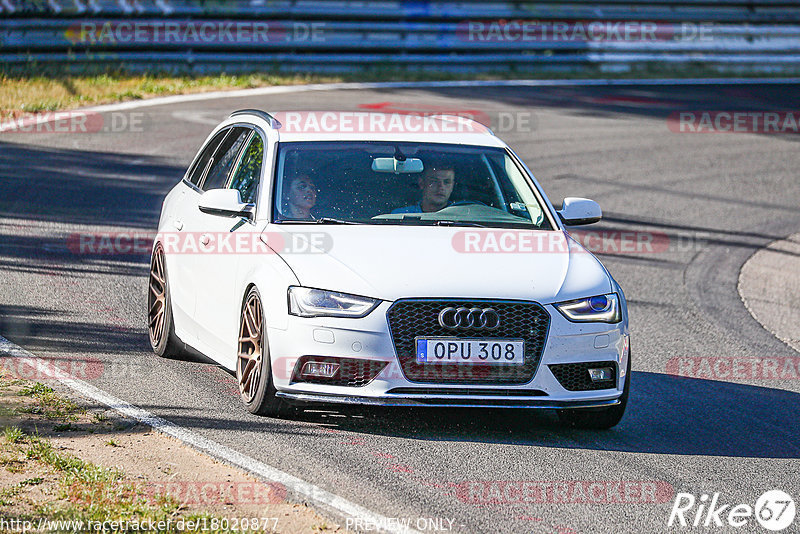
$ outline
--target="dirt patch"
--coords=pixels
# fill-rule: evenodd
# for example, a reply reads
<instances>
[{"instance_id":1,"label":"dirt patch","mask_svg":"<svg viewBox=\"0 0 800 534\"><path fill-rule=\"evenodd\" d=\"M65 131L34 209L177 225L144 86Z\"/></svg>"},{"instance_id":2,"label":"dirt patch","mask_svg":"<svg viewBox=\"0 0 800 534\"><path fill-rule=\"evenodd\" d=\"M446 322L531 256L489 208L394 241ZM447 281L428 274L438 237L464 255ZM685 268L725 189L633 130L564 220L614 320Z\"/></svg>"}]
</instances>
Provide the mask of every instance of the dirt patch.
<instances>
[{"instance_id":1,"label":"dirt patch","mask_svg":"<svg viewBox=\"0 0 800 534\"><path fill-rule=\"evenodd\" d=\"M22 531L21 524L11 520L28 520L34 531L46 520L142 520L171 519L171 531L234 531L261 530L280 533L341 532L340 528L305 505L287 502L283 485L265 483L237 469L221 463L149 427L98 406L70 400L39 384L2 377L0 384L0 531ZM192 520L195 528L186 528ZM182 528L176 527L183 518Z\"/></svg>"}]
</instances>

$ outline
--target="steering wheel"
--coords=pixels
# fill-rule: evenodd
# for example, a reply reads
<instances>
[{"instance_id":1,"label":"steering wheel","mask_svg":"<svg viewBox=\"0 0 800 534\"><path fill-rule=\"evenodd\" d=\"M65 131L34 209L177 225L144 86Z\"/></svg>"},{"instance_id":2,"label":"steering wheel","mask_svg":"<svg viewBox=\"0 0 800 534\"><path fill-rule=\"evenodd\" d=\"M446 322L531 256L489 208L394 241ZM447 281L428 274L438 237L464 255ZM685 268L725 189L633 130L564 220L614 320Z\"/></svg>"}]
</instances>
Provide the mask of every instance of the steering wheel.
<instances>
[{"instance_id":1,"label":"steering wheel","mask_svg":"<svg viewBox=\"0 0 800 534\"><path fill-rule=\"evenodd\" d=\"M487 204L481 201L473 200L460 200L449 205L448 207L450 206L454 206L473 205L471 204L477 205L488 206Z\"/></svg>"}]
</instances>

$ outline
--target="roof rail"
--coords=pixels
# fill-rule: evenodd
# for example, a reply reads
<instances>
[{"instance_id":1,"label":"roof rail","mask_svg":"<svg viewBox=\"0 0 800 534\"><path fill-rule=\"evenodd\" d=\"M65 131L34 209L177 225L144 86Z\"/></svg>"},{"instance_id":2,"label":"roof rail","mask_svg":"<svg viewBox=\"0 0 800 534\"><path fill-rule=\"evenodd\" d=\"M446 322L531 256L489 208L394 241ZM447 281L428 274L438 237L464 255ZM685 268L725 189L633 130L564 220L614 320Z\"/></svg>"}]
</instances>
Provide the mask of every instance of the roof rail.
<instances>
[{"instance_id":1,"label":"roof rail","mask_svg":"<svg viewBox=\"0 0 800 534\"><path fill-rule=\"evenodd\" d=\"M235 116L244 115L254 115L259 117L265 120L269 124L271 128L278 129L282 126L280 122L271 115L263 110L255 109L241 109L233 112L229 115L229 119Z\"/></svg>"},{"instance_id":2,"label":"roof rail","mask_svg":"<svg viewBox=\"0 0 800 534\"><path fill-rule=\"evenodd\" d=\"M490 127L474 119L460 115L443 113L436 113L430 116L440 119L458 123L464 125L468 125L471 127L477 127L481 129L485 129L488 134L496 137L496 136Z\"/></svg>"}]
</instances>

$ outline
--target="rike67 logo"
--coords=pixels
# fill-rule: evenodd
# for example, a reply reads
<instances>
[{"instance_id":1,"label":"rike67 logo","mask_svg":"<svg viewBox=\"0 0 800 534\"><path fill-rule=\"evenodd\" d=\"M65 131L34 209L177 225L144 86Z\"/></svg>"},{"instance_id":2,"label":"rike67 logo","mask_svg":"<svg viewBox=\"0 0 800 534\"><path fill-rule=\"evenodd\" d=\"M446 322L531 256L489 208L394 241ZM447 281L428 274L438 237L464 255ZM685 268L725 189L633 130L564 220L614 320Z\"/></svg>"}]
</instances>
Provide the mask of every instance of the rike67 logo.
<instances>
[{"instance_id":1,"label":"rike67 logo","mask_svg":"<svg viewBox=\"0 0 800 534\"><path fill-rule=\"evenodd\" d=\"M768 490L756 500L754 507L747 503L735 504L725 503L719 492L712 495L703 494L698 498L689 493L677 493L667 524L670 527L678 527L683 529L695 527L706 530L710 527L731 527L735 528L748 527L743 531L750 532L760 531L754 523L769 531L781 531L793 525L796 513L796 505L791 496L782 490Z\"/></svg>"}]
</instances>

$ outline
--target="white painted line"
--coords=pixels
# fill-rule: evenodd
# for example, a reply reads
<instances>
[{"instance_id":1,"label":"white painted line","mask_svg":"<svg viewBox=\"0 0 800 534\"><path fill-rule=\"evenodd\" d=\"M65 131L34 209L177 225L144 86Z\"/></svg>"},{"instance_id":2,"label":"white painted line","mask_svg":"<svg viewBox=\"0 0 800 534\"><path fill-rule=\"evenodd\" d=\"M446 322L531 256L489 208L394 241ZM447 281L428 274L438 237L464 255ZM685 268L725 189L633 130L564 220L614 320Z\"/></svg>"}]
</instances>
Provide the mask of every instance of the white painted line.
<instances>
[{"instance_id":1,"label":"white painted line","mask_svg":"<svg viewBox=\"0 0 800 534\"><path fill-rule=\"evenodd\" d=\"M82 108L73 111L104 113L108 112L123 111L148 107L227 98L242 98L267 95L318 91L384 89L391 88L453 88L476 87L538 87L571 86L579 87L592 86L637 86L642 85L659 86L732 85L774 84L800 84L800 78L712 78L680 79L660 78L658 79L577 79L571 80L549 79L517 80L478 80L399 82L337 83L274 86L239 90L208 92L169 96ZM17 130L21 127L19 122L10 121L0 124L0 132ZM42 121L33 123L40 124L54 121L46 117Z\"/></svg>"},{"instance_id":2,"label":"white painted line","mask_svg":"<svg viewBox=\"0 0 800 534\"><path fill-rule=\"evenodd\" d=\"M11 357L19 359L22 364L36 368L43 376L52 377L82 395L101 403L126 416L130 417L226 463L238 467L267 481L281 483L293 495L307 499L313 504L334 512L342 518L359 518L363 524L377 527L369 529L377 532L396 533L419 533L402 525L397 521L373 512L303 480L242 454L235 450L213 441L109 394L81 380L58 375L53 366L48 364L42 359L0 336L0 357Z\"/></svg>"}]
</instances>

